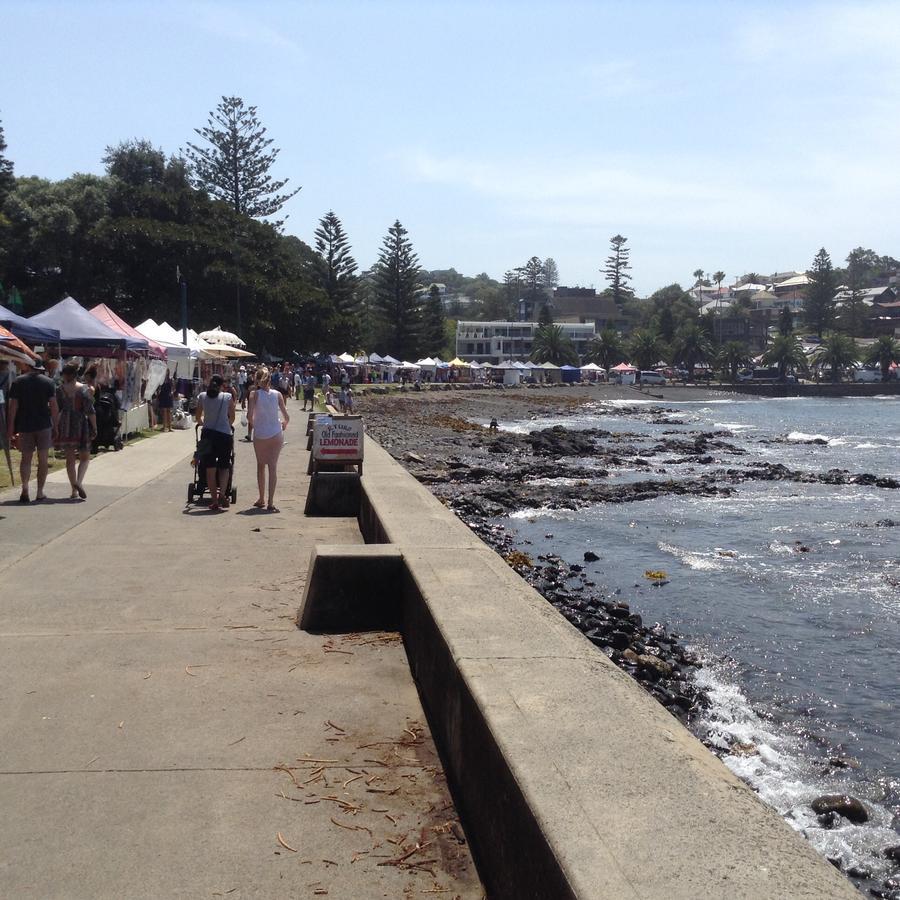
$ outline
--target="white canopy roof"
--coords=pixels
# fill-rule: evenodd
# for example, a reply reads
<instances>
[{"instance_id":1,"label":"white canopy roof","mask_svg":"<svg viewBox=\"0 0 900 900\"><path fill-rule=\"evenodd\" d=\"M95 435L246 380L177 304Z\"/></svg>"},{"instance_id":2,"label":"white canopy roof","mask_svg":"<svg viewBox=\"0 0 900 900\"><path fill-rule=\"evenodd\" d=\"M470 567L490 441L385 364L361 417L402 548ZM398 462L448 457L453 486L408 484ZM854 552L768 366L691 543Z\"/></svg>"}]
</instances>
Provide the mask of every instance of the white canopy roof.
<instances>
[{"instance_id":1,"label":"white canopy roof","mask_svg":"<svg viewBox=\"0 0 900 900\"><path fill-rule=\"evenodd\" d=\"M407 361L403 361L401 364L401 368L418 369L422 368L418 364Z\"/></svg>"},{"instance_id":2,"label":"white canopy roof","mask_svg":"<svg viewBox=\"0 0 900 900\"><path fill-rule=\"evenodd\" d=\"M368 358L369 363L375 364L380 363L384 361L383 357L376 353L371 353Z\"/></svg>"},{"instance_id":3,"label":"white canopy roof","mask_svg":"<svg viewBox=\"0 0 900 900\"><path fill-rule=\"evenodd\" d=\"M382 358L382 362L389 364L399 365L401 361L395 358L390 355L387 355Z\"/></svg>"},{"instance_id":4,"label":"white canopy roof","mask_svg":"<svg viewBox=\"0 0 900 900\"><path fill-rule=\"evenodd\" d=\"M587 371L605 372L607 370L602 367L592 362L591 362L580 367L582 371L588 370Z\"/></svg>"},{"instance_id":5,"label":"white canopy roof","mask_svg":"<svg viewBox=\"0 0 900 900\"><path fill-rule=\"evenodd\" d=\"M341 362L348 364L352 364L356 361L352 354L346 352L339 355L338 358Z\"/></svg>"},{"instance_id":6,"label":"white canopy roof","mask_svg":"<svg viewBox=\"0 0 900 900\"><path fill-rule=\"evenodd\" d=\"M556 370L560 368L553 364L548 361L540 365L539 368L545 369Z\"/></svg>"},{"instance_id":7,"label":"white canopy roof","mask_svg":"<svg viewBox=\"0 0 900 900\"><path fill-rule=\"evenodd\" d=\"M417 363L418 366L432 367L436 366L437 362L436 360L429 357L425 357L425 358L418 360Z\"/></svg>"}]
</instances>

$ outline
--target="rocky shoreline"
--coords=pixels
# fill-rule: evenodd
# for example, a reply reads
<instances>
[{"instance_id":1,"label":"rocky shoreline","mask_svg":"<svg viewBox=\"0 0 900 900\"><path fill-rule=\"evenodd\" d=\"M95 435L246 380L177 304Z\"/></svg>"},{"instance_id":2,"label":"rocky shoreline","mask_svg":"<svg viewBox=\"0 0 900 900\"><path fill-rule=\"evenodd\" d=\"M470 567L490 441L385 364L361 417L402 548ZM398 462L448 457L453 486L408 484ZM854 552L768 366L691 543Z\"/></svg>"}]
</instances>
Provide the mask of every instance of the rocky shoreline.
<instances>
[{"instance_id":1,"label":"rocky shoreline","mask_svg":"<svg viewBox=\"0 0 900 900\"><path fill-rule=\"evenodd\" d=\"M897 479L870 473L831 469L821 472L794 469L782 463L745 459L746 451L732 442L729 430L707 431L664 430L653 438L644 433L598 429L569 429L561 425L540 428L540 418L564 419L590 409L595 397L576 392L552 392L552 396L530 392L493 391L459 395L366 396L360 404L370 434L474 531L622 670L626 671L682 723L697 725L710 701L692 675L703 664L662 623L645 623L622 596L605 594L591 578L596 556L587 549L583 562L571 563L550 552L533 556L527 541L515 538L497 519L518 511L540 508L573 509L597 503L633 503L669 495L729 496L743 483L759 481L835 485L858 484L890 491L900 489ZM852 797L818 797L820 826L827 829L860 816L860 802ZM633 417L657 426L682 425L679 413L662 403L616 408L616 417ZM900 900L900 884L895 876L875 881L859 868L846 873L873 896ZM525 434L486 427L492 418L504 422L535 419L535 429ZM719 735L698 735L716 754L754 752L753 748L723 747ZM888 847L884 854L896 862L897 847Z\"/></svg>"}]
</instances>

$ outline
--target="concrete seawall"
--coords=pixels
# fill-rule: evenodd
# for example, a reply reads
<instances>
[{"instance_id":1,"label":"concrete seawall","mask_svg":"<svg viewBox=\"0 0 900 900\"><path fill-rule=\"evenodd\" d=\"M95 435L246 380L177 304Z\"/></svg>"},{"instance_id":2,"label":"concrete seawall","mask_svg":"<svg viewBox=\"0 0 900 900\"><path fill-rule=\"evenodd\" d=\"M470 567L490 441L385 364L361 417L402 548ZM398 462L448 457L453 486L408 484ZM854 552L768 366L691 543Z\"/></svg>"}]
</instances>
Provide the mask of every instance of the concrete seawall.
<instances>
[{"instance_id":1,"label":"concrete seawall","mask_svg":"<svg viewBox=\"0 0 900 900\"><path fill-rule=\"evenodd\" d=\"M601 653L378 445L368 440L359 522L370 556L381 543L392 558L381 569L393 573L391 585L373 584L373 595L385 604L385 620L399 618L409 662L483 879L491 897L528 898L767 898L853 898L858 892L652 698ZM335 616L327 605L336 566L324 563L333 548L322 548L322 565L314 561L299 621L310 628ZM344 595L341 614L354 618ZM346 565L367 565L363 553ZM371 623L370 608L360 613Z\"/></svg>"}]
</instances>

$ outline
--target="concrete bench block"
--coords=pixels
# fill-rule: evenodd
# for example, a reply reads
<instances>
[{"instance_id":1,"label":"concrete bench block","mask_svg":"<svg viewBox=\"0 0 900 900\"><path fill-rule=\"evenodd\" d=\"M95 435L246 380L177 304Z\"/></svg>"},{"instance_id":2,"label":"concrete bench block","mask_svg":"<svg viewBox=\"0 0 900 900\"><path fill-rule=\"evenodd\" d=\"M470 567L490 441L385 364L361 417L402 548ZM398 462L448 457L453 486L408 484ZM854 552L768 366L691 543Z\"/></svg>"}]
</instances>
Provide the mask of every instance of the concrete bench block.
<instances>
[{"instance_id":1,"label":"concrete bench block","mask_svg":"<svg viewBox=\"0 0 900 900\"><path fill-rule=\"evenodd\" d=\"M358 517L360 507L361 493L360 476L358 472L336 471L318 471L313 473L310 481L304 513L308 516L325 516Z\"/></svg>"},{"instance_id":2,"label":"concrete bench block","mask_svg":"<svg viewBox=\"0 0 900 900\"><path fill-rule=\"evenodd\" d=\"M297 619L298 626L305 631L335 633L373 630L399 630L401 585L404 573L403 557L399 549L386 545L318 545L312 552L308 577Z\"/></svg>"}]
</instances>

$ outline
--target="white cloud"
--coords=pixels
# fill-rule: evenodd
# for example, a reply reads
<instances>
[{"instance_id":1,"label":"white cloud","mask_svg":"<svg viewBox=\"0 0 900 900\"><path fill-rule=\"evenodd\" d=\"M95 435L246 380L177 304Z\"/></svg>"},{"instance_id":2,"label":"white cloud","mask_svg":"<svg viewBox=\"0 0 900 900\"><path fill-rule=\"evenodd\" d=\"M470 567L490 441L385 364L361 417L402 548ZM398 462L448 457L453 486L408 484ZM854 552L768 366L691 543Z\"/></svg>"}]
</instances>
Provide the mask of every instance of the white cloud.
<instances>
[{"instance_id":1,"label":"white cloud","mask_svg":"<svg viewBox=\"0 0 900 900\"><path fill-rule=\"evenodd\" d=\"M282 31L266 24L262 20L262 7L252 7L246 11L234 6L210 2L192 2L181 8L191 19L191 25L220 38L272 48L299 52L300 48L297 43Z\"/></svg>"}]
</instances>

